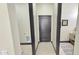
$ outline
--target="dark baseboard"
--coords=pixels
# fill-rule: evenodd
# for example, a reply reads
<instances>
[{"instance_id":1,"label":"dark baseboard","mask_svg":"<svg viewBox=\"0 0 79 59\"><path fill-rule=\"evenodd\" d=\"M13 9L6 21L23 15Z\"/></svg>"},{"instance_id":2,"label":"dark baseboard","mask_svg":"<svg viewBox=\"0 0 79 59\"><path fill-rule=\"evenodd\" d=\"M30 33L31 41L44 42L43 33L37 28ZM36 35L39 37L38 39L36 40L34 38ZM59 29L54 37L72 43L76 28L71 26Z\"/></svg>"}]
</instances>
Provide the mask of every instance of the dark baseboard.
<instances>
[{"instance_id":1,"label":"dark baseboard","mask_svg":"<svg viewBox=\"0 0 79 59\"><path fill-rule=\"evenodd\" d=\"M60 43L70 43L70 41L60 41Z\"/></svg>"},{"instance_id":2,"label":"dark baseboard","mask_svg":"<svg viewBox=\"0 0 79 59\"><path fill-rule=\"evenodd\" d=\"M56 52L53 42L51 40L51 43L54 49L55 53L56 53Z\"/></svg>"},{"instance_id":3,"label":"dark baseboard","mask_svg":"<svg viewBox=\"0 0 79 59\"><path fill-rule=\"evenodd\" d=\"M37 51L40 41L39 41L35 50L37 53Z\"/></svg>"},{"instance_id":4,"label":"dark baseboard","mask_svg":"<svg viewBox=\"0 0 79 59\"><path fill-rule=\"evenodd\" d=\"M70 42L73 46L75 42L74 40L70 40Z\"/></svg>"},{"instance_id":5,"label":"dark baseboard","mask_svg":"<svg viewBox=\"0 0 79 59\"><path fill-rule=\"evenodd\" d=\"M33 43L20 43L20 45L31 45Z\"/></svg>"},{"instance_id":6,"label":"dark baseboard","mask_svg":"<svg viewBox=\"0 0 79 59\"><path fill-rule=\"evenodd\" d=\"M50 41L38 41L41 42L52 42Z\"/></svg>"}]
</instances>

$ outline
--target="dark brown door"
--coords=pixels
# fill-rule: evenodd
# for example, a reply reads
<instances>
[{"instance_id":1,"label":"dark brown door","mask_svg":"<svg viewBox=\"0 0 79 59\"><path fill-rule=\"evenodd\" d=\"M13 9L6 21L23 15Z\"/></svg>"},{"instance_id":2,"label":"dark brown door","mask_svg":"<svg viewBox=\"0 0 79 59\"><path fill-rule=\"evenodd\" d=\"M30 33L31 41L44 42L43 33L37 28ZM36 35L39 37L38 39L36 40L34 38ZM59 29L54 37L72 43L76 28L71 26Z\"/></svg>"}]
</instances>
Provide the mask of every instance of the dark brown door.
<instances>
[{"instance_id":1,"label":"dark brown door","mask_svg":"<svg viewBox=\"0 0 79 59\"><path fill-rule=\"evenodd\" d=\"M40 42L50 42L51 40L51 16L49 16L45 15L47 16L42 15L44 16L39 16L39 28L40 38Z\"/></svg>"}]
</instances>

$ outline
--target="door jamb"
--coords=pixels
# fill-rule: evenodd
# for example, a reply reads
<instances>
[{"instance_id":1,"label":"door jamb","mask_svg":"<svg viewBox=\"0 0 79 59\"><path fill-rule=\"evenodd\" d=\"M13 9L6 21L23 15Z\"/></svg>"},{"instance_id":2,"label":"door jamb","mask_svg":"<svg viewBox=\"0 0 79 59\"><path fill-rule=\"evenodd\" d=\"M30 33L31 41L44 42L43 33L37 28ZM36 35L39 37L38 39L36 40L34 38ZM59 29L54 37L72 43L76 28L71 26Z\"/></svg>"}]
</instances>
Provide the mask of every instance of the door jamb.
<instances>
[{"instance_id":1,"label":"door jamb","mask_svg":"<svg viewBox=\"0 0 79 59\"><path fill-rule=\"evenodd\" d=\"M35 55L36 54L35 47L35 36L34 27L34 23L33 10L33 4L31 3L28 4L29 8L29 13L30 23L30 27L31 35L32 47L32 55Z\"/></svg>"},{"instance_id":2,"label":"door jamb","mask_svg":"<svg viewBox=\"0 0 79 59\"><path fill-rule=\"evenodd\" d=\"M62 3L58 3L58 9L57 13L58 11L57 16L57 29L56 34L57 32L56 37L56 55L59 55L60 41L60 34L61 30L60 32L61 28L61 15L62 7Z\"/></svg>"}]
</instances>

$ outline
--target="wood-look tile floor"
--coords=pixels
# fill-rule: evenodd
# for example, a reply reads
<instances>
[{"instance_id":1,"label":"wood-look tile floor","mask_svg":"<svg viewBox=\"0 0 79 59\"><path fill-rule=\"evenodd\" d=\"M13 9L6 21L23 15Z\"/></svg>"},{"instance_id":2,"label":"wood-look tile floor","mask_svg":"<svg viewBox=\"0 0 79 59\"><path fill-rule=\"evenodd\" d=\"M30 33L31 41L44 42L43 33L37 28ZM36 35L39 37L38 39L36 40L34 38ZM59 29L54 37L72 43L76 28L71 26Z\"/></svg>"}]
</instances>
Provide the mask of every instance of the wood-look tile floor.
<instances>
[{"instance_id":1,"label":"wood-look tile floor","mask_svg":"<svg viewBox=\"0 0 79 59\"><path fill-rule=\"evenodd\" d=\"M72 55L73 54L73 50L74 48L72 44L70 43L60 43L60 55Z\"/></svg>"},{"instance_id":2,"label":"wood-look tile floor","mask_svg":"<svg viewBox=\"0 0 79 59\"><path fill-rule=\"evenodd\" d=\"M51 42L40 42L38 46L38 48L36 52L36 55L55 55L55 52Z\"/></svg>"},{"instance_id":3,"label":"wood-look tile floor","mask_svg":"<svg viewBox=\"0 0 79 59\"><path fill-rule=\"evenodd\" d=\"M22 55L32 55L32 49L31 45L21 45Z\"/></svg>"}]
</instances>

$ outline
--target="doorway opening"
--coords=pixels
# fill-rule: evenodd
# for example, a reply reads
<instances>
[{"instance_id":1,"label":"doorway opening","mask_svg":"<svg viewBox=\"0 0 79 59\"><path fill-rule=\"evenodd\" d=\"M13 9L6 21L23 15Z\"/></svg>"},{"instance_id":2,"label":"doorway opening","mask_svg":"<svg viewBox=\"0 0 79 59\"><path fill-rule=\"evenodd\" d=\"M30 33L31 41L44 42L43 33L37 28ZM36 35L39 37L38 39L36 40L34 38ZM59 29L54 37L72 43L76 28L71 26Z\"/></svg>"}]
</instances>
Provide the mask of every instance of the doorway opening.
<instances>
[{"instance_id":1,"label":"doorway opening","mask_svg":"<svg viewBox=\"0 0 79 59\"><path fill-rule=\"evenodd\" d=\"M59 53L59 48L60 34L60 27L61 21L60 23L61 17L61 3L55 4L54 5L50 4L36 4L37 9L36 7L36 13L35 12L33 16L33 6L35 6L31 4L33 3L29 4L29 8L30 20L31 33L32 47L32 53L37 55L44 54L53 54L51 55L56 54L58 55ZM51 18L52 16L49 16L52 15L54 13L55 15L53 17L55 18L52 18L53 19L55 20L54 25L55 30L54 28L55 32L54 30L55 35L54 33L55 36L52 37L54 37L54 41L53 39L51 43L51 25L52 21L51 23ZM52 8L50 7L54 6L55 7L54 10L56 12L53 12ZM46 11L44 10L47 10L47 15L46 13L42 13L41 15L41 11L44 12ZM39 22L38 24L38 19L37 21L36 16L39 16ZM42 8L44 9L40 9L39 6ZM50 8L50 10L52 13L50 13L49 10ZM37 14L38 11L40 13ZM35 28L35 33L34 31ZM33 18L34 16L34 20ZM37 28L39 27L39 29ZM40 44L39 42L40 40ZM38 25L39 23L39 26Z\"/></svg>"}]
</instances>

